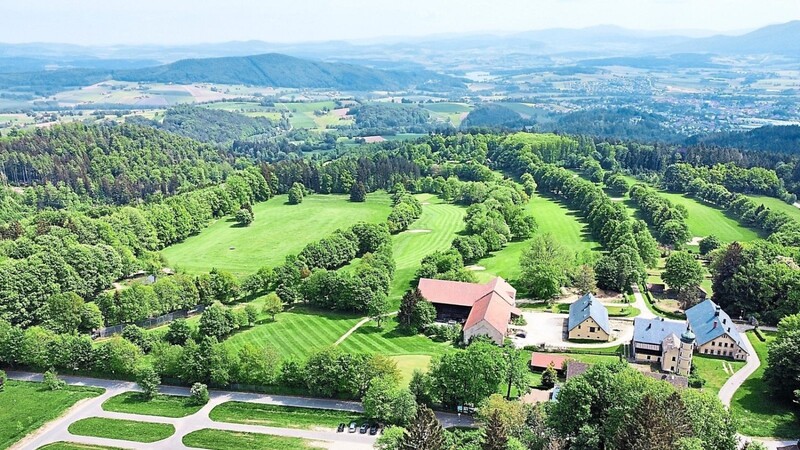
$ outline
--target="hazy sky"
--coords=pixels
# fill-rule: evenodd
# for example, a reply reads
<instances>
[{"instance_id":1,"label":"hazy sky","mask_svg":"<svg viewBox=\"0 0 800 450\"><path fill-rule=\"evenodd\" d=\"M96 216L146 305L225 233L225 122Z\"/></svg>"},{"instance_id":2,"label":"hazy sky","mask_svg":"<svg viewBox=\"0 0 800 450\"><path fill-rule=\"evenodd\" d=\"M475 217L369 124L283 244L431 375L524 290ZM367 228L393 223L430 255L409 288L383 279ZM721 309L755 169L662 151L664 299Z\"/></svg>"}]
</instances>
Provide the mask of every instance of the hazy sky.
<instances>
[{"instance_id":1,"label":"hazy sky","mask_svg":"<svg viewBox=\"0 0 800 450\"><path fill-rule=\"evenodd\" d=\"M770 24L800 19L800 0L390 0L217 0L0 0L0 42L62 42L82 44L153 43L190 43L256 39L275 42L313 41L341 39L357 40L385 36L415 36L441 33L487 31L517 31L559 27L577 28L603 24L650 30L702 29L720 31L747 30Z\"/></svg>"}]
</instances>

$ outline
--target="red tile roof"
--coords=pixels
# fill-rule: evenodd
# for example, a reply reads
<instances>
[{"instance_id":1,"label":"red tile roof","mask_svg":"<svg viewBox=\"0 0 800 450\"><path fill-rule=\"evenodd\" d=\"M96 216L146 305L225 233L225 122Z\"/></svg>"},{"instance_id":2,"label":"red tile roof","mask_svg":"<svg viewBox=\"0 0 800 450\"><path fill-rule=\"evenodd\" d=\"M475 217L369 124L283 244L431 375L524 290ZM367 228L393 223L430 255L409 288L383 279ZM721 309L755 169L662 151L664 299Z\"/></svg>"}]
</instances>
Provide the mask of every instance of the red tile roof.
<instances>
[{"instance_id":1,"label":"red tile roof","mask_svg":"<svg viewBox=\"0 0 800 450\"><path fill-rule=\"evenodd\" d=\"M546 353L537 352L533 352L530 363L531 367L545 369L552 363L554 367L557 371L561 371L563 367L564 362L568 359L568 357L561 355Z\"/></svg>"},{"instance_id":2,"label":"red tile roof","mask_svg":"<svg viewBox=\"0 0 800 450\"><path fill-rule=\"evenodd\" d=\"M500 277L496 277L487 284L480 284L422 278L419 282L418 286L423 297L432 303L472 307L463 329L466 330L484 320L500 332L505 335L508 323L512 315L520 315L520 311L515 306L515 300L516 290Z\"/></svg>"}]
</instances>

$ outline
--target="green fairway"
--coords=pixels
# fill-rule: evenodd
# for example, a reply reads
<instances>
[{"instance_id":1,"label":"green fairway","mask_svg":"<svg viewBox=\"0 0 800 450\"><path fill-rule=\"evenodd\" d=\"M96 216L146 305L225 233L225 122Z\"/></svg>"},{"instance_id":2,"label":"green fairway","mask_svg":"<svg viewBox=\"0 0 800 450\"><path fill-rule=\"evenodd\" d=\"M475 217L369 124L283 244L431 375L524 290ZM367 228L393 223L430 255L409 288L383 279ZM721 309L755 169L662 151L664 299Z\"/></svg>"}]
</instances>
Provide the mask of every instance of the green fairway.
<instances>
[{"instance_id":1,"label":"green fairway","mask_svg":"<svg viewBox=\"0 0 800 450\"><path fill-rule=\"evenodd\" d=\"M791 216L795 220L800 221L800 208L773 197L753 195L749 195L747 196L758 204L762 204L772 210L784 212Z\"/></svg>"},{"instance_id":2,"label":"green fairway","mask_svg":"<svg viewBox=\"0 0 800 450\"><path fill-rule=\"evenodd\" d=\"M319 428L325 428L331 431L337 427L339 423L348 423L355 421L360 425L368 419L363 414L345 411L283 406L231 401L223 403L212 409L209 416L213 421L286 428L312 429Z\"/></svg>"},{"instance_id":3,"label":"green fairway","mask_svg":"<svg viewBox=\"0 0 800 450\"><path fill-rule=\"evenodd\" d=\"M350 314L311 310L306 308L295 307L294 309L277 315L274 322L269 319L262 320L258 325L233 335L225 341L225 346L230 349L237 350L248 343L258 347L264 347L269 344L275 347L281 356L285 358L290 357L304 358L315 351L332 345L361 319L360 317Z\"/></svg>"},{"instance_id":4,"label":"green fairway","mask_svg":"<svg viewBox=\"0 0 800 450\"><path fill-rule=\"evenodd\" d=\"M93 397L104 391L100 389L68 386L61 390L53 391L47 389L40 383L27 382L8 380L5 385L4 391L0 393L0 448L6 448L49 421L59 416L67 409L80 400Z\"/></svg>"},{"instance_id":5,"label":"green fairway","mask_svg":"<svg viewBox=\"0 0 800 450\"><path fill-rule=\"evenodd\" d=\"M127 392L113 397L107 400L103 403L102 408L107 411L178 418L187 416L195 413L201 409L201 406L189 404L188 397L184 397L164 395L158 395L154 398L149 400L145 399L140 393L132 392Z\"/></svg>"},{"instance_id":6,"label":"green fairway","mask_svg":"<svg viewBox=\"0 0 800 450\"><path fill-rule=\"evenodd\" d=\"M454 238L464 227L463 218L465 214L465 209L459 206L443 202L432 194L416 194L417 199L423 204L423 211L421 217L411 225L409 230L403 232L393 236L393 251L396 264L396 271L390 294L391 299L395 306L399 305L399 299L409 287L422 259L433 252L449 249Z\"/></svg>"},{"instance_id":7,"label":"green fairway","mask_svg":"<svg viewBox=\"0 0 800 450\"><path fill-rule=\"evenodd\" d=\"M271 450L301 450L321 447L309 445L313 442L299 438L285 437L263 434L237 432L209 429L202 429L188 434L182 438L183 444L189 447L217 450L235 450L248 449Z\"/></svg>"},{"instance_id":8,"label":"green fairway","mask_svg":"<svg viewBox=\"0 0 800 450\"><path fill-rule=\"evenodd\" d=\"M764 373L767 363L767 355L768 343L774 339L774 334L762 332L767 341L763 342L751 331L747 331L747 337L755 349L761 364L757 370L750 376L734 394L731 403L732 416L739 422L739 432L746 436L765 437L772 437L788 439L797 438L800 433L800 417L795 414L796 408L793 408L788 398L781 400L771 395L769 386L764 378Z\"/></svg>"},{"instance_id":9,"label":"green fairway","mask_svg":"<svg viewBox=\"0 0 800 450\"><path fill-rule=\"evenodd\" d=\"M165 439L174 434L175 430L174 426L170 424L166 424L105 418L93 417L80 420L69 425L68 430L71 433L77 435L126 440L130 441L150 443Z\"/></svg>"},{"instance_id":10,"label":"green fairway","mask_svg":"<svg viewBox=\"0 0 800 450\"><path fill-rule=\"evenodd\" d=\"M397 320L393 317L384 321L383 328L379 329L372 321L362 326L340 344L339 347L346 351L354 353L369 353L387 355L439 355L451 347L450 343L436 342L423 335L407 335L399 331Z\"/></svg>"},{"instance_id":11,"label":"green fairway","mask_svg":"<svg viewBox=\"0 0 800 450\"><path fill-rule=\"evenodd\" d=\"M591 235L578 213L571 211L557 200L536 194L532 197L526 207L526 212L535 218L538 226L536 233L541 234L549 233L555 237L559 243L575 253L580 253L586 251L601 251L600 245ZM523 241L510 243L501 250L481 260L476 264L486 269L476 273L481 281L487 281L495 276L500 276L508 280L515 286L520 273L519 261L522 254L530 245L531 239Z\"/></svg>"},{"instance_id":12,"label":"green fairway","mask_svg":"<svg viewBox=\"0 0 800 450\"><path fill-rule=\"evenodd\" d=\"M386 220L391 210L391 200L386 192L377 192L368 195L366 203L352 203L347 195L313 195L305 197L300 205L287 205L287 195L282 195L253 206L255 221L248 227L240 227L229 217L218 220L195 236L190 237L181 243L165 248L162 253L172 267L192 273L206 272L215 267L230 271L240 276L252 273L262 266L274 267L283 262L285 256L301 251L306 244L327 236L338 228L346 228L360 221L379 223Z\"/></svg>"},{"instance_id":13,"label":"green fairway","mask_svg":"<svg viewBox=\"0 0 800 450\"><path fill-rule=\"evenodd\" d=\"M742 225L732 216L712 205L703 203L699 201L681 194L664 192L659 194L676 204L684 205L687 209L689 214L686 222L693 237L704 237L713 234L725 242L739 241L744 242L750 241L760 237L758 232Z\"/></svg>"},{"instance_id":14,"label":"green fairway","mask_svg":"<svg viewBox=\"0 0 800 450\"><path fill-rule=\"evenodd\" d=\"M120 450L119 448L113 447L98 446L92 445L69 442L56 442L40 447L36 450Z\"/></svg>"}]
</instances>

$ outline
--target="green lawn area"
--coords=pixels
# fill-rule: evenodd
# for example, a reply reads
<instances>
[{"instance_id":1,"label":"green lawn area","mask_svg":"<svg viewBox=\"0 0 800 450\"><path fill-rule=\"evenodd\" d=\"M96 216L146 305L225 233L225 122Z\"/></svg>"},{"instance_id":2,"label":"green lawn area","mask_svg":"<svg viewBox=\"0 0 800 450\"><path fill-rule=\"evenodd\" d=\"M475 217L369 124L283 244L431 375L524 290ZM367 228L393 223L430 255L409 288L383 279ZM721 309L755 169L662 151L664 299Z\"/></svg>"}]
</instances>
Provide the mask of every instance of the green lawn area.
<instances>
[{"instance_id":1,"label":"green lawn area","mask_svg":"<svg viewBox=\"0 0 800 450\"><path fill-rule=\"evenodd\" d=\"M532 197L526 207L526 212L535 218L538 226L536 234L548 233L556 237L561 244L573 252L579 253L587 250L600 251L602 247L591 235L581 217L577 212L572 211L555 199L537 194ZM484 271L476 272L481 281L487 281L495 276L501 276L515 285L520 273L519 261L522 254L530 245L530 239L525 241L513 242L507 245L501 250L484 259L480 260L477 264L484 267Z\"/></svg>"},{"instance_id":2,"label":"green lawn area","mask_svg":"<svg viewBox=\"0 0 800 450\"><path fill-rule=\"evenodd\" d=\"M288 205L286 194L253 205L255 220L249 227L240 227L229 217L218 220L195 236L191 236L183 242L165 248L162 253L172 267L192 273L206 272L215 267L230 271L240 276L252 273L262 266L274 267L283 262L285 256L301 251L305 245L323 238L337 229L348 227L360 221L378 223L386 220L391 210L391 198L384 192L369 193L365 203L352 203L347 195L309 195L298 205Z\"/></svg>"},{"instance_id":3,"label":"green lawn area","mask_svg":"<svg viewBox=\"0 0 800 450\"><path fill-rule=\"evenodd\" d=\"M116 419L93 417L80 420L71 424L68 428L69 432L76 435L89 436L125 440L139 442L151 443L165 439L174 434L175 430L174 426L170 424L144 422Z\"/></svg>"},{"instance_id":4,"label":"green lawn area","mask_svg":"<svg viewBox=\"0 0 800 450\"><path fill-rule=\"evenodd\" d=\"M285 437L270 435L207 429L202 429L188 434L182 438L183 444L189 447L217 450L234 450L249 449L272 450L301 450L321 447L309 445L313 442L299 438Z\"/></svg>"},{"instance_id":5,"label":"green lawn area","mask_svg":"<svg viewBox=\"0 0 800 450\"><path fill-rule=\"evenodd\" d=\"M796 220L800 221L800 209L779 199L773 197L754 195L749 195L747 196L756 202L765 206L773 210L785 212Z\"/></svg>"},{"instance_id":6,"label":"green lawn area","mask_svg":"<svg viewBox=\"0 0 800 450\"><path fill-rule=\"evenodd\" d=\"M714 206L677 193L670 193L661 191L661 195L676 204L683 204L687 209L689 214L686 221L691 234L698 237L704 237L713 234L725 242L737 241L745 242L760 238L758 231L742 226L733 216Z\"/></svg>"},{"instance_id":7,"label":"green lawn area","mask_svg":"<svg viewBox=\"0 0 800 450\"><path fill-rule=\"evenodd\" d=\"M56 442L40 447L36 450L121 450L121 449L114 447L97 446L93 445L69 442Z\"/></svg>"},{"instance_id":8,"label":"green lawn area","mask_svg":"<svg viewBox=\"0 0 800 450\"><path fill-rule=\"evenodd\" d=\"M348 424L353 421L361 424L368 419L361 414L352 412L309 408L303 408L232 401L223 403L213 409L209 415L213 421L286 428L294 428L307 429L322 428L333 429L343 422Z\"/></svg>"},{"instance_id":9,"label":"green lawn area","mask_svg":"<svg viewBox=\"0 0 800 450\"><path fill-rule=\"evenodd\" d=\"M354 353L367 353L389 355L439 355L451 347L449 343L436 342L423 335L407 335L397 330L398 324L393 316L384 321L383 328L379 329L372 321L362 326L340 344L339 347L346 351Z\"/></svg>"},{"instance_id":10,"label":"green lawn area","mask_svg":"<svg viewBox=\"0 0 800 450\"><path fill-rule=\"evenodd\" d=\"M187 397L164 395L158 395L154 398L150 400L145 399L140 393L132 392L127 392L113 397L105 401L102 406L104 410L116 412L158 416L178 418L187 416L195 413L201 409L201 406L193 405L190 404Z\"/></svg>"},{"instance_id":11,"label":"green lawn area","mask_svg":"<svg viewBox=\"0 0 800 450\"><path fill-rule=\"evenodd\" d=\"M7 448L33 431L39 428L45 423L56 418L78 401L84 399L93 397L103 392L102 389L69 386L57 391L46 390L41 383L7 380L4 391L0 393L0 448Z\"/></svg>"},{"instance_id":12,"label":"green lawn area","mask_svg":"<svg viewBox=\"0 0 800 450\"><path fill-rule=\"evenodd\" d=\"M397 363L397 366L401 374L401 385L406 386L409 384L414 370L418 369L423 372L427 372L432 358L430 355L395 355L390 357Z\"/></svg>"},{"instance_id":13,"label":"green lawn area","mask_svg":"<svg viewBox=\"0 0 800 450\"><path fill-rule=\"evenodd\" d=\"M745 361L734 361L723 358L718 358L696 354L693 358L693 363L697 372L702 378L706 380L703 390L708 391L716 396L721 388L731 376L745 365ZM733 372L729 371L733 368Z\"/></svg>"},{"instance_id":14,"label":"green lawn area","mask_svg":"<svg viewBox=\"0 0 800 450\"><path fill-rule=\"evenodd\" d=\"M545 302L539 302L537 303L525 303L519 306L525 310L549 311L553 313L568 313L569 311L570 304L566 303L556 303L549 305ZM606 306L610 317L614 318L619 317L634 317L639 315L640 311L639 309L631 306L612 306Z\"/></svg>"},{"instance_id":15,"label":"green lawn area","mask_svg":"<svg viewBox=\"0 0 800 450\"><path fill-rule=\"evenodd\" d=\"M438 197L430 194L417 194L416 198L423 204L421 217L412 224L408 230L393 236L393 251L396 264L396 269L390 295L395 307L399 306L399 300L405 291L409 289L410 283L419 267L421 260L426 256L432 253L450 248L454 238L464 227L463 219L466 209L452 204L442 202Z\"/></svg>"},{"instance_id":16,"label":"green lawn area","mask_svg":"<svg viewBox=\"0 0 800 450\"><path fill-rule=\"evenodd\" d=\"M278 314L274 322L269 319L262 320L258 325L235 334L224 341L225 346L230 349L237 350L246 344L251 344L257 347L263 347L267 344L274 346L283 358L292 357L303 358L318 350L333 344L361 319L357 316L327 311L318 311L301 307L296 307L291 310Z\"/></svg>"},{"instance_id":17,"label":"green lawn area","mask_svg":"<svg viewBox=\"0 0 800 450\"><path fill-rule=\"evenodd\" d=\"M767 342L762 342L753 332L749 331L747 337L755 349L761 363L759 367L742 385L734 394L731 404L732 414L739 424L739 432L745 436L766 437L774 437L788 439L800 438L800 419L788 399L779 400L771 395L769 387L764 379L764 373L767 363L767 355L768 343L774 340L774 333L762 332Z\"/></svg>"}]
</instances>

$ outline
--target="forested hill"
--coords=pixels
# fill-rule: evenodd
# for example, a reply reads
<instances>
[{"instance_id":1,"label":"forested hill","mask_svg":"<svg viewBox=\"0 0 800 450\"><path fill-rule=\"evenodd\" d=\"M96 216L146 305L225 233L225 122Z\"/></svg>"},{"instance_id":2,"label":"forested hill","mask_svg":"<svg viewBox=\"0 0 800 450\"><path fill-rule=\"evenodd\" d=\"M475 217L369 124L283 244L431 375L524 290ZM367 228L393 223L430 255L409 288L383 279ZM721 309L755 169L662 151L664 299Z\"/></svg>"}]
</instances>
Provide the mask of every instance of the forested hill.
<instances>
[{"instance_id":1,"label":"forested hill","mask_svg":"<svg viewBox=\"0 0 800 450\"><path fill-rule=\"evenodd\" d=\"M202 82L297 88L319 88L355 91L390 90L414 88L433 91L458 89L466 86L458 79L428 71L420 70L411 72L397 71L385 71L357 65L306 60L279 54L264 54L252 56L179 60L170 64L141 69L127 70L80 69L0 74L0 88L19 90L25 89L44 94L57 92L66 88L85 86L109 79L138 82L157 82L183 84Z\"/></svg>"},{"instance_id":2,"label":"forested hill","mask_svg":"<svg viewBox=\"0 0 800 450\"><path fill-rule=\"evenodd\" d=\"M120 72L114 77L124 81L167 82L178 83L209 82L227 84L240 84L305 88L328 88L350 90L402 89L415 86L421 88L427 85L437 86L443 83L455 88L461 83L452 78L425 71L409 72L384 71L356 65L305 60L280 54L264 54L252 56L197 59L188 59L157 67Z\"/></svg>"},{"instance_id":3,"label":"forested hill","mask_svg":"<svg viewBox=\"0 0 800 450\"><path fill-rule=\"evenodd\" d=\"M79 195L115 204L126 204L154 193L173 194L183 189L219 183L233 170L225 156L213 146L156 129L132 125L110 126L88 126L80 124L71 124L47 129L38 129L20 137L0 140L0 163L3 177L12 185L24 185L63 184ZM64 202L63 198L54 201Z\"/></svg>"},{"instance_id":4,"label":"forested hill","mask_svg":"<svg viewBox=\"0 0 800 450\"><path fill-rule=\"evenodd\" d=\"M280 124L274 124L268 119L264 117L251 117L227 111L184 105L180 105L166 111L164 118L161 122L147 119L140 116L133 116L127 119L126 122L159 128L204 142L223 143L230 143L237 140L246 140L257 136L266 137L274 136L277 132ZM283 127L288 128L287 122Z\"/></svg>"},{"instance_id":5,"label":"forested hill","mask_svg":"<svg viewBox=\"0 0 800 450\"><path fill-rule=\"evenodd\" d=\"M800 126L793 125L791 126L765 126L745 132L730 132L696 136L687 140L688 145L697 145L765 151L783 153L800 153Z\"/></svg>"}]
</instances>

